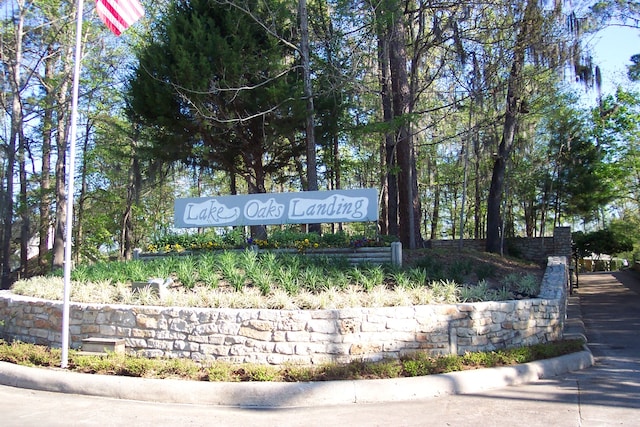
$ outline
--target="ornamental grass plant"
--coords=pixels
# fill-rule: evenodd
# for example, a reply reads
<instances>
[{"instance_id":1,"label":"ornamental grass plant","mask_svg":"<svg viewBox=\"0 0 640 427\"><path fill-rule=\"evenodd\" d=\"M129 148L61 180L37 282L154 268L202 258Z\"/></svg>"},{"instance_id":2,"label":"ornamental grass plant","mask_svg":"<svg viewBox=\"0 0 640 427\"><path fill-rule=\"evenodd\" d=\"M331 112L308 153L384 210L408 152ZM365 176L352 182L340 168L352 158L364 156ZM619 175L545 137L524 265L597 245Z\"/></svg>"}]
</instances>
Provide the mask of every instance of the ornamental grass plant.
<instances>
[{"instance_id":1,"label":"ornamental grass plant","mask_svg":"<svg viewBox=\"0 0 640 427\"><path fill-rule=\"evenodd\" d=\"M542 269L538 266L510 260L514 267L509 270L495 263L491 255L469 251L451 253L423 250L413 254L414 259L401 268L388 265L359 264L351 265L340 258L308 257L295 253L256 252L249 250L207 251L186 255L170 254L160 259L102 262L77 266L72 273L72 300L77 302L143 305L245 308L327 309L359 306L370 307L470 302L510 299L535 296L539 291ZM11 291L19 294L47 299L62 300L63 281L58 275L21 280L15 283ZM161 297L147 289L132 291L131 282L145 282L156 277L171 284ZM494 274L490 277L485 277L490 265Z\"/></svg>"}]
</instances>

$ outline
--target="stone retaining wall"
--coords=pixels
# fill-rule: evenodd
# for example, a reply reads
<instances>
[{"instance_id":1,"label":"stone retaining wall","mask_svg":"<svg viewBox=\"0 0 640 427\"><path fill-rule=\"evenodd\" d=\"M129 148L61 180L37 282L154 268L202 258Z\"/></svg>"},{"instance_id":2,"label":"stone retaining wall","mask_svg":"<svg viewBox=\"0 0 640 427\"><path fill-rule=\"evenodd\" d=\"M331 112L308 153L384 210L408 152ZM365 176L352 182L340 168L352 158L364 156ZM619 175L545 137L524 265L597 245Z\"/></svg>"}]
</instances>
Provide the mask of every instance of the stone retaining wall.
<instances>
[{"instance_id":1,"label":"stone retaining wall","mask_svg":"<svg viewBox=\"0 0 640 427\"><path fill-rule=\"evenodd\" d=\"M505 242L505 253L525 259L541 263L545 262L549 256L565 256L570 260L572 255L571 238L571 227L555 227L553 233L553 237L521 237L507 238ZM444 249L454 250L460 246L460 240L452 239L450 240L429 240L425 241L425 246L429 248L435 249L439 248ZM463 239L462 247L480 251L484 250L486 242L484 239Z\"/></svg>"},{"instance_id":2,"label":"stone retaining wall","mask_svg":"<svg viewBox=\"0 0 640 427\"><path fill-rule=\"evenodd\" d=\"M225 309L213 309L90 304L72 303L70 307L70 346L77 349L85 337L124 338L128 351L151 357L183 357L197 360L212 359L233 362L248 362L278 364L289 362L312 364L328 361L375 360L385 357L397 357L407 352L423 349L435 354L444 354L491 350L556 340L562 337L566 308L568 271L565 257L550 257L539 298L509 301L418 306L321 310ZM62 303L15 295L7 291L0 291L0 329L4 338L60 347Z\"/></svg>"}]
</instances>

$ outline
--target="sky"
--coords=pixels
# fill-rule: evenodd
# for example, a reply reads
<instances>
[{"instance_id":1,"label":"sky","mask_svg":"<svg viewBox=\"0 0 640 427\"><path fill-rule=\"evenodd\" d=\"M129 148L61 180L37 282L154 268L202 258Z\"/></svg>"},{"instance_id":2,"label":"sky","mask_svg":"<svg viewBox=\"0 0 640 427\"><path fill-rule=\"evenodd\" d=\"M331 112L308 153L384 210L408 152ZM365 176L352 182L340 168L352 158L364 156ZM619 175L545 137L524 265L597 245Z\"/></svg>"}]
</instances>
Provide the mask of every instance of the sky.
<instances>
[{"instance_id":1,"label":"sky","mask_svg":"<svg viewBox=\"0 0 640 427\"><path fill-rule=\"evenodd\" d=\"M634 29L626 27L616 26L612 26L601 31L594 36L590 44L593 46L593 56L595 64L599 65L603 76L603 93L613 93L618 85L628 87L633 84L626 78L626 66L631 64L630 57L635 54L640 54L640 29Z\"/></svg>"}]
</instances>

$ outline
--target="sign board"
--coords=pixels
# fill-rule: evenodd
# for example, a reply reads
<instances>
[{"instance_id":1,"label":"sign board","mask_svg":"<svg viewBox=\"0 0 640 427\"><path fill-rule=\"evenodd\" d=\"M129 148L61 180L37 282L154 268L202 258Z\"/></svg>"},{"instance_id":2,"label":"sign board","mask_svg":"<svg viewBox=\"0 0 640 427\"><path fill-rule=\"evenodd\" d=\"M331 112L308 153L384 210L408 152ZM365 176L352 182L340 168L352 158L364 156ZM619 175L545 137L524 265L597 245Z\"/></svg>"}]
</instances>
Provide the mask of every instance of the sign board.
<instances>
[{"instance_id":1,"label":"sign board","mask_svg":"<svg viewBox=\"0 0 640 427\"><path fill-rule=\"evenodd\" d=\"M267 193L244 195L177 199L174 206L175 227L183 228L282 224L298 224L378 221L377 189L359 189L354 190L315 191L292 193Z\"/></svg>"}]
</instances>

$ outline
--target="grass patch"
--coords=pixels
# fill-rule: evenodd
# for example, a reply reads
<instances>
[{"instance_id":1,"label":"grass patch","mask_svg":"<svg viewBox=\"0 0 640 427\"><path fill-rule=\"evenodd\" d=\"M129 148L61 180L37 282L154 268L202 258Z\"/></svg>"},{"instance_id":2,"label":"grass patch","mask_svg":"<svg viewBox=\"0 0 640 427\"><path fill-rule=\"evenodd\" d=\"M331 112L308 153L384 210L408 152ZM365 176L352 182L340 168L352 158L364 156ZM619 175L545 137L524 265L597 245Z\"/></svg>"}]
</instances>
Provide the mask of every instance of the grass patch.
<instances>
[{"instance_id":1,"label":"grass patch","mask_svg":"<svg viewBox=\"0 0 640 427\"><path fill-rule=\"evenodd\" d=\"M172 378L197 381L224 381L228 382L267 381L289 382L376 379L421 376L488 367L507 366L555 357L581 351L584 343L580 340L566 340L551 343L487 352L467 353L463 355L431 356L424 352L417 352L406 355L398 359L386 359L374 362L362 361L355 361L345 364L330 363L318 366L285 365L281 367L253 364L234 365L215 361L198 363L189 359L152 359L129 355L118 354L98 355L85 355L72 349L69 353L69 370L83 373L151 378ZM17 342L8 343L0 339L0 361L28 366L45 367L59 367L61 362L61 350L42 346Z\"/></svg>"}]
</instances>

